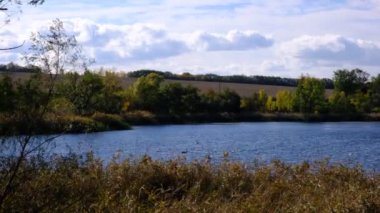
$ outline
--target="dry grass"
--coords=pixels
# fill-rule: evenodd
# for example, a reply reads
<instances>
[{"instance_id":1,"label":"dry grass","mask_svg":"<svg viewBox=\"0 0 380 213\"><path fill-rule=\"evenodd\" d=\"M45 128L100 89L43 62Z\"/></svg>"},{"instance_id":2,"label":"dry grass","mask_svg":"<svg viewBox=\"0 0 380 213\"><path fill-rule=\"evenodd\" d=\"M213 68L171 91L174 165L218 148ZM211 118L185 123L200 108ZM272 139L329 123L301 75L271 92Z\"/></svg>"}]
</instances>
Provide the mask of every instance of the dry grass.
<instances>
[{"instance_id":1,"label":"dry grass","mask_svg":"<svg viewBox=\"0 0 380 213\"><path fill-rule=\"evenodd\" d=\"M18 181L19 187L5 201L2 207L2 211L7 212L182 212L378 212L380 208L380 174L367 174L360 167L350 168L340 165L330 165L327 161L290 165L277 161L267 165L256 164L247 166L242 164L226 161L219 165L212 165L206 161L189 163L179 160L164 162L155 161L146 156L138 161L129 160L121 162L115 160L105 167L101 162L90 155L86 158L81 158L75 155L66 157L56 157L49 161L37 161L24 163L23 170L29 172ZM4 175L6 168L2 167L0 175Z\"/></svg>"}]
</instances>

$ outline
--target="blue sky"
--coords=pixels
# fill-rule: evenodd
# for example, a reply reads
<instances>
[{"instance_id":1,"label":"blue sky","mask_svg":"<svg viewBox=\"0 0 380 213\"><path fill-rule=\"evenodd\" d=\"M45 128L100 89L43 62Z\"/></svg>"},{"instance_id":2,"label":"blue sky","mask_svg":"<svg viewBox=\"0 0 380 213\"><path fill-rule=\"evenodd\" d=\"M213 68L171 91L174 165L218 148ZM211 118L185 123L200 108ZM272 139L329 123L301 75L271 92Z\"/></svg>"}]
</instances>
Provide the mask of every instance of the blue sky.
<instances>
[{"instance_id":1,"label":"blue sky","mask_svg":"<svg viewBox=\"0 0 380 213\"><path fill-rule=\"evenodd\" d=\"M260 75L291 77L298 77L303 74L319 77L331 77L334 70L345 68L349 69L359 67L376 76L380 71L380 8L380 0L247 0L194 0L190 1L178 0L113 0L105 1L83 0L47 0L44 5L37 7L24 7L23 12L9 24L0 28L0 46L15 44L27 40L31 32L44 30L51 19L58 18L63 20L68 31L76 35L87 54L95 58L96 62L95 67L106 67L126 71L146 68L172 71L178 73L186 72L201 73ZM5 63L19 60L21 50L0 53L0 63Z\"/></svg>"}]
</instances>

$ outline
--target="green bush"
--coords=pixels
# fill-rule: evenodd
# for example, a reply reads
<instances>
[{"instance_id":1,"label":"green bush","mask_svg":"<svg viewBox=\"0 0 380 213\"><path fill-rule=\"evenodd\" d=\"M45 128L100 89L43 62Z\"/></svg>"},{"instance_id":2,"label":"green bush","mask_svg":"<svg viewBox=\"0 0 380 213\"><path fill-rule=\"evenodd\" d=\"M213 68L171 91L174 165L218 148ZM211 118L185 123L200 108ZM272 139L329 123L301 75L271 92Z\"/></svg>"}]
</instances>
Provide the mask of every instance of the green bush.
<instances>
[{"instance_id":1,"label":"green bush","mask_svg":"<svg viewBox=\"0 0 380 213\"><path fill-rule=\"evenodd\" d=\"M73 115L55 116L51 114L47 116L45 127L46 125L45 131L55 133L55 132L78 133L97 132L102 131L106 131L107 127L103 124L90 118L86 117L79 116Z\"/></svg>"},{"instance_id":2,"label":"green bush","mask_svg":"<svg viewBox=\"0 0 380 213\"><path fill-rule=\"evenodd\" d=\"M109 130L122 130L129 129L131 128L129 124L127 122L123 121L123 119L121 116L113 114L108 114L97 112L94 114L93 114L91 118L96 121L101 123L106 126Z\"/></svg>"},{"instance_id":3,"label":"green bush","mask_svg":"<svg viewBox=\"0 0 380 213\"><path fill-rule=\"evenodd\" d=\"M131 112L127 112L123 114L123 119L132 124L138 125L145 124L156 124L157 122L155 115L150 112L146 111L135 111Z\"/></svg>"}]
</instances>

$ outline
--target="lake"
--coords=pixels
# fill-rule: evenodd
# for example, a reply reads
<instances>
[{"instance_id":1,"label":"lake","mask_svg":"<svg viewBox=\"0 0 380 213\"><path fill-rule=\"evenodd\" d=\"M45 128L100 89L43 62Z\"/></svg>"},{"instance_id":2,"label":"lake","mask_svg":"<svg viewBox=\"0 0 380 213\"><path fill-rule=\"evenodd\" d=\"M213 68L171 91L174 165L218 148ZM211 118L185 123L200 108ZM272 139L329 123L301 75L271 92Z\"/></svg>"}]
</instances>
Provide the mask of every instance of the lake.
<instances>
[{"instance_id":1,"label":"lake","mask_svg":"<svg viewBox=\"0 0 380 213\"><path fill-rule=\"evenodd\" d=\"M216 162L220 162L223 158L224 152L229 152L229 159L248 163L256 160L268 162L274 159L278 159L291 163L298 163L306 160L311 161L329 158L333 161L351 165L358 163L362 164L366 169L380 171L380 123L372 122L352 122L318 123L276 122L250 122L248 123L228 123L185 125L141 126L128 131L118 131L71 135L64 135L56 139L56 152L65 153L69 150L78 153L92 151L105 162L109 161L116 152L120 153L122 157L137 158L146 154L155 159L166 160L181 156L190 161L197 159L201 160L207 157Z\"/></svg>"}]
</instances>

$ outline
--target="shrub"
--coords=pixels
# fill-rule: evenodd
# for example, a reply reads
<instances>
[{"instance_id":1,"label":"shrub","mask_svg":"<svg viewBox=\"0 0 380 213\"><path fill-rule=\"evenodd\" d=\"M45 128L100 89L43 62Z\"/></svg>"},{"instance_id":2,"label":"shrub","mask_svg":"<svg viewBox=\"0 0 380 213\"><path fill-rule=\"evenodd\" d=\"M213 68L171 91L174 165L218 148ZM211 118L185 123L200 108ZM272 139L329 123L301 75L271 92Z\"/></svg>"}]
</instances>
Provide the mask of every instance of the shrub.
<instances>
[{"instance_id":1,"label":"shrub","mask_svg":"<svg viewBox=\"0 0 380 213\"><path fill-rule=\"evenodd\" d=\"M113 114L108 114L97 112L94 114L93 114L91 118L94 120L103 124L110 130L122 130L129 129L131 128L129 124L127 122L123 121L123 119L121 116Z\"/></svg>"},{"instance_id":2,"label":"shrub","mask_svg":"<svg viewBox=\"0 0 380 213\"><path fill-rule=\"evenodd\" d=\"M123 114L123 119L132 124L138 124L136 125L147 124L156 124L157 122L155 115L150 112L146 111L135 111L131 112L127 112Z\"/></svg>"}]
</instances>

